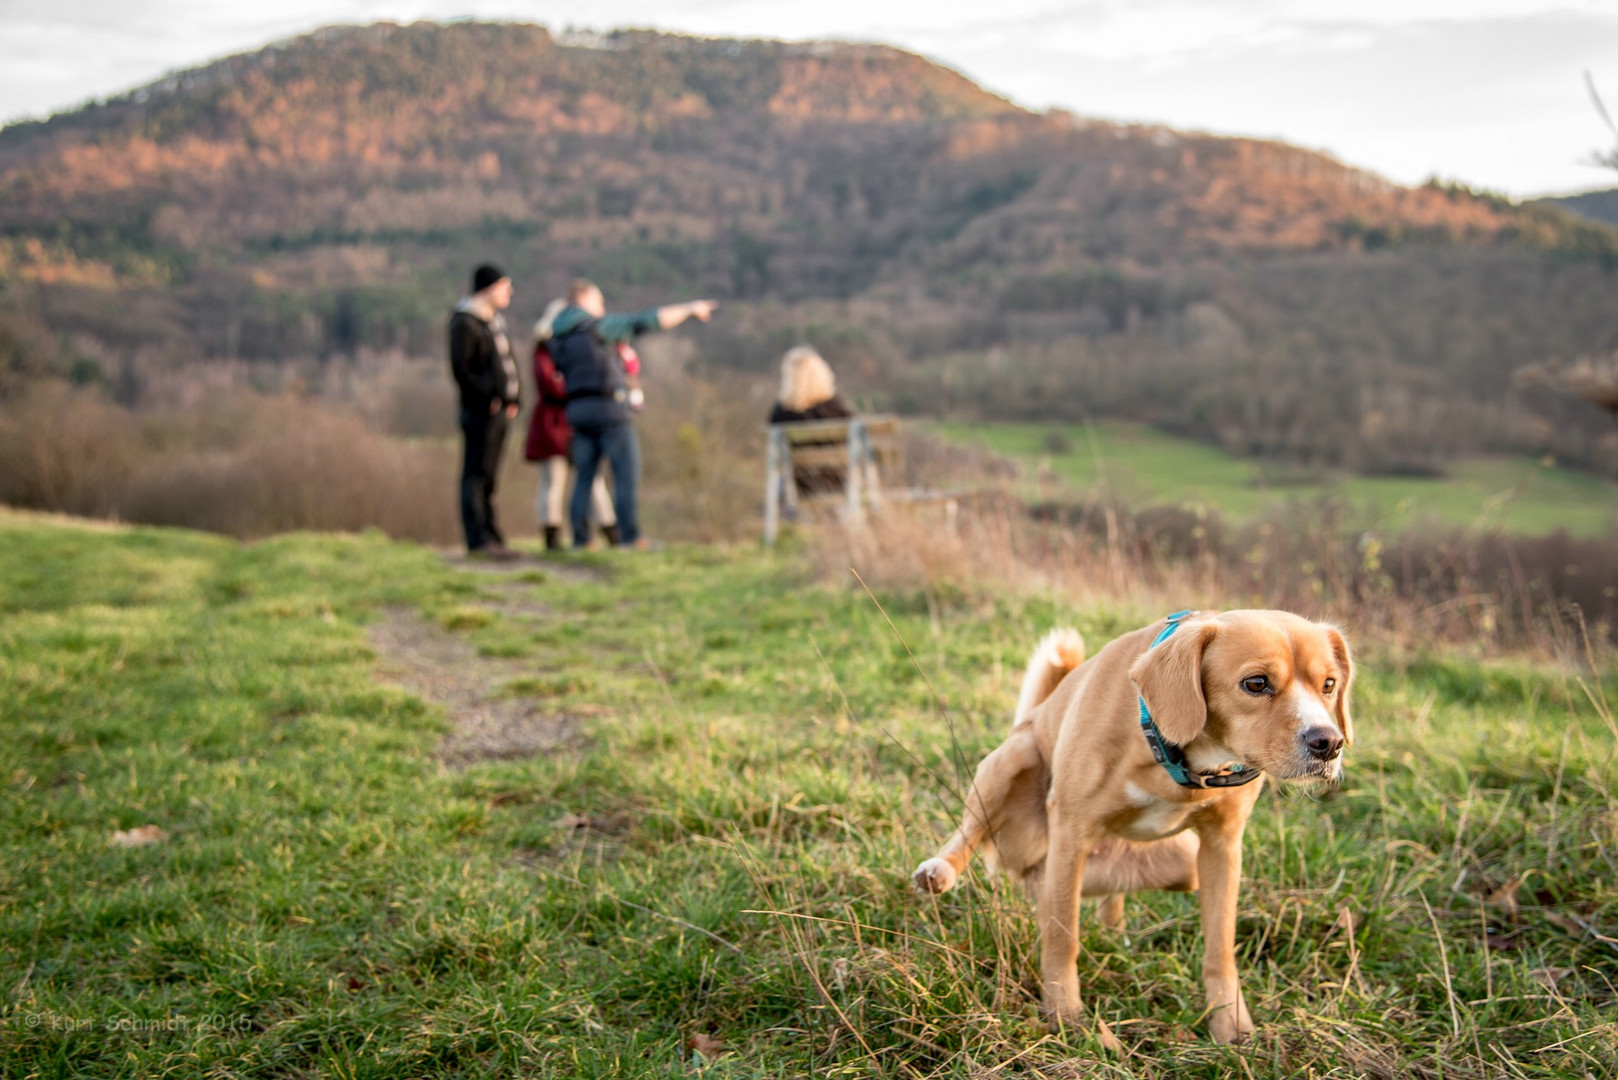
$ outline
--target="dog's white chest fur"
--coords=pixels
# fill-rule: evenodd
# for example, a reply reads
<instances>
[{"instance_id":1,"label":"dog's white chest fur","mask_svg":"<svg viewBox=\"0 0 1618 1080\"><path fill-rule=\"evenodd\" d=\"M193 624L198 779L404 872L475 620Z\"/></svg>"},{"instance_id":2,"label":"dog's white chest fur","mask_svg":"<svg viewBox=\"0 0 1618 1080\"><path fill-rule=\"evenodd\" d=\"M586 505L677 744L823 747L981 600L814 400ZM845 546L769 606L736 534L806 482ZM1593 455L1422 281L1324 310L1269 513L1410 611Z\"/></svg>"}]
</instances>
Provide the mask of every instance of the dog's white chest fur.
<instances>
[{"instance_id":1,"label":"dog's white chest fur","mask_svg":"<svg viewBox=\"0 0 1618 1080\"><path fill-rule=\"evenodd\" d=\"M1186 826L1192 807L1160 799L1132 782L1125 782L1125 796L1138 813L1129 821L1117 830L1120 835L1130 840L1143 841L1158 840L1182 831Z\"/></svg>"}]
</instances>

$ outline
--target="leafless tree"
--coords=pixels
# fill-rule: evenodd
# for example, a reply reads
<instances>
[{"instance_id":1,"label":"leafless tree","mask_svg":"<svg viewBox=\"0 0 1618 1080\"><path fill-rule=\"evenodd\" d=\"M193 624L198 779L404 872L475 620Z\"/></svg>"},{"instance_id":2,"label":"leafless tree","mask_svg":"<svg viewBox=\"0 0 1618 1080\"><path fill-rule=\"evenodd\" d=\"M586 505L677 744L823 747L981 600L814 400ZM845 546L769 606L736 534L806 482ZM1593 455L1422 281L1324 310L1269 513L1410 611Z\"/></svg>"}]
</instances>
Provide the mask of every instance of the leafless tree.
<instances>
[{"instance_id":1,"label":"leafless tree","mask_svg":"<svg viewBox=\"0 0 1618 1080\"><path fill-rule=\"evenodd\" d=\"M1586 85L1594 106L1614 138L1614 146L1609 150L1597 150L1593 152L1593 159L1595 163L1618 171L1618 127L1607 110L1590 72L1586 70L1584 74Z\"/></svg>"},{"instance_id":2,"label":"leafless tree","mask_svg":"<svg viewBox=\"0 0 1618 1080\"><path fill-rule=\"evenodd\" d=\"M1524 386L1541 385L1596 404L1611 411L1618 421L1618 351L1606 356L1578 358L1567 364L1554 360L1532 364L1520 369L1517 374L1518 384ZM1583 76L1594 107L1614 137L1613 149L1593 151L1593 163L1618 171L1618 128L1607 109L1590 72L1586 70Z\"/></svg>"}]
</instances>

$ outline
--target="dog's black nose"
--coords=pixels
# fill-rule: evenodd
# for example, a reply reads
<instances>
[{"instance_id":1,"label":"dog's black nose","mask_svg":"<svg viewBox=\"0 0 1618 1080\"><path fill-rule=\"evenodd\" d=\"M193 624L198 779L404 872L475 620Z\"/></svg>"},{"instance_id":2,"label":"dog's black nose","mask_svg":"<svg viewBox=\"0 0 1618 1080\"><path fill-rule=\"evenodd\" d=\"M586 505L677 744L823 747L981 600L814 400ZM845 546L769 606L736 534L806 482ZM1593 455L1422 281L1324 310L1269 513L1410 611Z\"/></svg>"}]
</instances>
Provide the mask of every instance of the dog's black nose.
<instances>
[{"instance_id":1,"label":"dog's black nose","mask_svg":"<svg viewBox=\"0 0 1618 1080\"><path fill-rule=\"evenodd\" d=\"M1312 756L1321 761L1331 761L1340 754L1344 739L1335 729L1324 727L1314 727L1307 730L1302 737L1305 745Z\"/></svg>"}]
</instances>

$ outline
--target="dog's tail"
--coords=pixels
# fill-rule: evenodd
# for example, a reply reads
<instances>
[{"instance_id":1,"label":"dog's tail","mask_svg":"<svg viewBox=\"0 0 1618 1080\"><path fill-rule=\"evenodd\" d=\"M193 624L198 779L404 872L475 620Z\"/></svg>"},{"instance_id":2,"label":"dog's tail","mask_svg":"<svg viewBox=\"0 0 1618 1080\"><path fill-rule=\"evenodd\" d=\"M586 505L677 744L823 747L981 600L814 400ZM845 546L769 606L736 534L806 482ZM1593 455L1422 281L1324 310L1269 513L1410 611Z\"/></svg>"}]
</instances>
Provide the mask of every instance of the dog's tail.
<instances>
[{"instance_id":1,"label":"dog's tail","mask_svg":"<svg viewBox=\"0 0 1618 1080\"><path fill-rule=\"evenodd\" d=\"M1022 683L1015 713L1014 726L1023 722L1028 713L1048 698L1065 676L1085 660L1085 647L1082 637L1075 629L1063 627L1051 630L1034 650L1029 660Z\"/></svg>"}]
</instances>

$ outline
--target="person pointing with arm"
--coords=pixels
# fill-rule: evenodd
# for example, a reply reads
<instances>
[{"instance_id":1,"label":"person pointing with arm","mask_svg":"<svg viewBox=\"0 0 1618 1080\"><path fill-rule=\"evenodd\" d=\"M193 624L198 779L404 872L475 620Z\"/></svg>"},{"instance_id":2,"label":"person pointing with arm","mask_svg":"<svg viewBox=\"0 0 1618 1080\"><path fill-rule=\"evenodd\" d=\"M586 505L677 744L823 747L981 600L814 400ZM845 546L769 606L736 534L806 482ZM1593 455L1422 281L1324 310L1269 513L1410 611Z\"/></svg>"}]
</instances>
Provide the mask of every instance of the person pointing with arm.
<instances>
[{"instance_id":1,"label":"person pointing with arm","mask_svg":"<svg viewBox=\"0 0 1618 1080\"><path fill-rule=\"evenodd\" d=\"M569 511L575 546L582 547L588 536L589 491L603 459L611 466L614 482L614 506L619 528L619 547L645 547L638 523L639 447L628 399L627 382L614 346L649 331L673 329L689 320L708 322L717 306L717 301L699 300L662 306L633 313L607 313L603 292L590 281L578 280L570 287L566 307L553 322L551 356L567 387L567 419L573 430L572 457L576 475Z\"/></svg>"}]
</instances>

